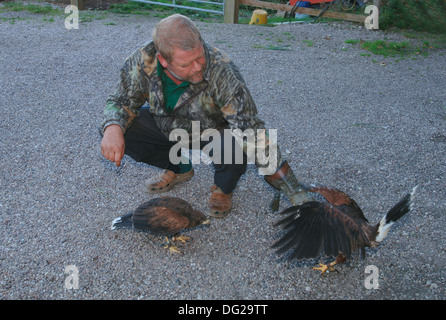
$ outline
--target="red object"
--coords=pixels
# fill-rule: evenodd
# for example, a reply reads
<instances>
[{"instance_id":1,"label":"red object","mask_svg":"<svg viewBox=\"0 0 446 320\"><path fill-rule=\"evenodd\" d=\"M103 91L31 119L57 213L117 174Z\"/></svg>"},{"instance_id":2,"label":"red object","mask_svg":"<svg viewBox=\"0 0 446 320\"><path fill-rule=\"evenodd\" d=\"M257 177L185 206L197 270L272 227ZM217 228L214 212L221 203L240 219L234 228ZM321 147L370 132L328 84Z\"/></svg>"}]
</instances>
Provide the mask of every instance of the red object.
<instances>
[{"instance_id":1,"label":"red object","mask_svg":"<svg viewBox=\"0 0 446 320\"><path fill-rule=\"evenodd\" d=\"M306 0L312 4L316 4L328 2L332 2L334 0ZM300 0L290 0L290 5L293 6Z\"/></svg>"}]
</instances>

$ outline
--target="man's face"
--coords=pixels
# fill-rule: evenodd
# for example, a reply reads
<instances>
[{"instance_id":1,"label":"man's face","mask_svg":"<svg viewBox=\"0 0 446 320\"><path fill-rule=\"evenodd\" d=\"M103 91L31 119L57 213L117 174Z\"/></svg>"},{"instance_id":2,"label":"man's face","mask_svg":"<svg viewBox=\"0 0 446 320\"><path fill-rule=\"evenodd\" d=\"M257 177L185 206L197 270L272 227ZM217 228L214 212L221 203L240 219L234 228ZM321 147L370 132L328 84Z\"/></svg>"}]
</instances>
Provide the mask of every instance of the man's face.
<instances>
[{"instance_id":1,"label":"man's face","mask_svg":"<svg viewBox=\"0 0 446 320\"><path fill-rule=\"evenodd\" d=\"M158 58L163 67L167 69L167 73L171 75L178 80L182 81L186 81L191 83L196 84L203 81L203 75L206 64L205 54L202 45L200 45L192 51L185 51L181 49L176 49L174 50L172 58L170 62L167 62L162 56L158 54Z\"/></svg>"}]
</instances>

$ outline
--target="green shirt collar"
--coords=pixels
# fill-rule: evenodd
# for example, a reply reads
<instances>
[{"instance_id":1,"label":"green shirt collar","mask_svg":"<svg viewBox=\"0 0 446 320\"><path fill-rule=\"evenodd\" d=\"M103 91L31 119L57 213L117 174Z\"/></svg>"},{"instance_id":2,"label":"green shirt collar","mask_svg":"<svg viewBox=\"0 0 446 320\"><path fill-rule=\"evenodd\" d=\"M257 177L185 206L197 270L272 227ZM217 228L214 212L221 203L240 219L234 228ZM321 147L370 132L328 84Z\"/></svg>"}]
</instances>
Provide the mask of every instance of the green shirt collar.
<instances>
[{"instance_id":1,"label":"green shirt collar","mask_svg":"<svg viewBox=\"0 0 446 320\"><path fill-rule=\"evenodd\" d=\"M185 91L189 87L190 83L186 81L183 82L178 85L171 79L168 77L159 61L157 61L157 71L158 75L161 79L162 83L164 100L164 106L167 112L171 113L175 107L180 97Z\"/></svg>"},{"instance_id":2,"label":"green shirt collar","mask_svg":"<svg viewBox=\"0 0 446 320\"><path fill-rule=\"evenodd\" d=\"M168 77L164 70L164 69L158 59L157 61L157 73L158 75L161 79L163 83L164 84L168 86L182 87L184 86L185 87L190 85L190 83L186 81L183 81L181 84L177 85L172 79Z\"/></svg>"}]
</instances>

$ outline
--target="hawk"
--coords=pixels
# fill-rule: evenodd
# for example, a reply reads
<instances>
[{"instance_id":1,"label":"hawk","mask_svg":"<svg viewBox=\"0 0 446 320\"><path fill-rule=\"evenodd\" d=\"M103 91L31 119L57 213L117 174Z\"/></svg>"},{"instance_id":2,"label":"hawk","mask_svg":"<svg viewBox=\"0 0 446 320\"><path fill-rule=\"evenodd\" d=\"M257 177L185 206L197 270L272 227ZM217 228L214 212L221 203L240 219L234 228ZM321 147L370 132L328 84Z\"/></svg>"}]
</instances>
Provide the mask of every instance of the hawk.
<instances>
[{"instance_id":1,"label":"hawk","mask_svg":"<svg viewBox=\"0 0 446 320\"><path fill-rule=\"evenodd\" d=\"M177 241L185 242L191 238L177 234L186 229L190 229L210 222L203 213L193 208L187 201L174 197L162 197L152 199L140 205L133 211L123 216L117 218L113 220L111 228L113 230L124 228L130 228L143 231L149 231L156 234L165 236L167 243L167 247L171 253L175 252L179 252L178 248L170 245L169 237L171 237L172 242Z\"/></svg>"},{"instance_id":2,"label":"hawk","mask_svg":"<svg viewBox=\"0 0 446 320\"><path fill-rule=\"evenodd\" d=\"M312 268L319 270L323 273L327 270L332 269L335 264L342 263L351 257L352 253L361 250L363 257L365 253L365 247L375 247L385 239L389 232L392 225L399 219L411 211L413 204L413 198L417 187L407 194L383 216L379 223L371 225L356 202L347 194L337 189L319 186L309 188L308 191L319 195L322 201L312 201L290 207L280 213L286 216L274 225L283 227L285 233L277 242L273 244L273 248L278 248L277 253L282 254L289 251L288 259L295 259L316 258L323 251L327 257L336 257L336 260L327 265L321 263L319 267Z\"/></svg>"}]
</instances>

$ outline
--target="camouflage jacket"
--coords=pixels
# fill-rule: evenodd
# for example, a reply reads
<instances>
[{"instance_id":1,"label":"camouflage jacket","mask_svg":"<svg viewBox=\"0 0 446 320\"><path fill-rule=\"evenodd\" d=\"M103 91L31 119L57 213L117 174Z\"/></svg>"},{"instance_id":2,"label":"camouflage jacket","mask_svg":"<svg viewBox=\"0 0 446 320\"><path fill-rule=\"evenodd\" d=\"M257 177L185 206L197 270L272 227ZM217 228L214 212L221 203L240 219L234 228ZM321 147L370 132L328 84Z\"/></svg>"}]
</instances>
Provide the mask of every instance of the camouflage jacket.
<instances>
[{"instance_id":1,"label":"camouflage jacket","mask_svg":"<svg viewBox=\"0 0 446 320\"><path fill-rule=\"evenodd\" d=\"M252 97L238 69L225 53L207 45L203 45L207 64L204 74L204 81L197 84L191 84L182 95L171 113L166 112L161 80L157 73L157 64L156 51L153 41L145 44L131 54L125 61L121 69L120 80L114 93L107 98L102 125L102 132L110 124L119 124L125 133L134 118L138 116L140 108L147 102L151 112L162 133L169 137L170 132L174 129L183 129L190 133L192 129L192 121L200 121L200 133L207 129L228 126L232 129L236 128L244 131L249 128L255 130L264 128L264 123L258 116L257 109ZM270 142L265 141L267 150ZM280 159L280 153L277 147L278 157Z\"/></svg>"}]
</instances>

